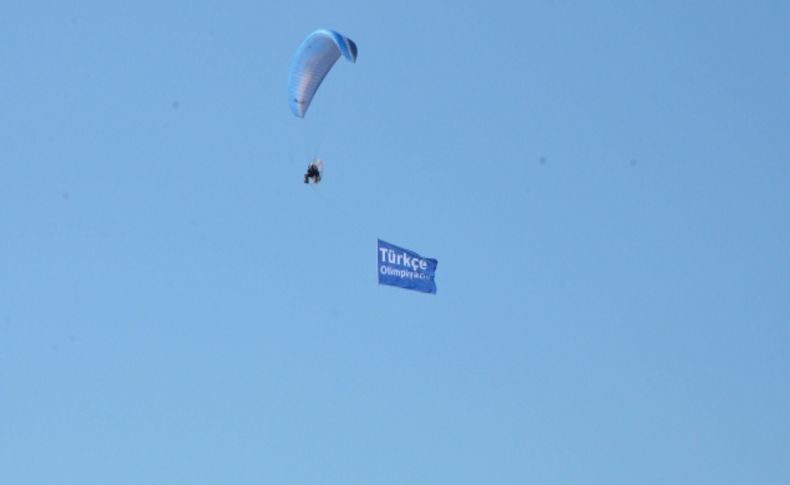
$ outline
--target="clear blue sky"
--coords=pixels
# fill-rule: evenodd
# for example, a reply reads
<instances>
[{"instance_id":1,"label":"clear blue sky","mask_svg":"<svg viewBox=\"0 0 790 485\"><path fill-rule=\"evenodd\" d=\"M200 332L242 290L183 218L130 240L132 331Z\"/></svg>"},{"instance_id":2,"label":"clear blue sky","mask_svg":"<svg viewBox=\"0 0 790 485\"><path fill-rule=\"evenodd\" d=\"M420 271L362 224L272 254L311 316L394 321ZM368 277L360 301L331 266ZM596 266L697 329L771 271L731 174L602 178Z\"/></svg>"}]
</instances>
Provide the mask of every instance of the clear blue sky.
<instances>
[{"instance_id":1,"label":"clear blue sky","mask_svg":"<svg viewBox=\"0 0 790 485\"><path fill-rule=\"evenodd\" d=\"M0 484L612 484L790 484L790 5L780 1L426 2L425 1L6 2L0 9ZM358 43L357 64L339 62L319 91L305 121L294 118L287 107L286 82L291 56L307 33L322 27L337 29ZM436 296L376 285L377 237L439 259ZM313 154L326 160L325 180L314 189L301 183L305 165Z\"/></svg>"}]
</instances>

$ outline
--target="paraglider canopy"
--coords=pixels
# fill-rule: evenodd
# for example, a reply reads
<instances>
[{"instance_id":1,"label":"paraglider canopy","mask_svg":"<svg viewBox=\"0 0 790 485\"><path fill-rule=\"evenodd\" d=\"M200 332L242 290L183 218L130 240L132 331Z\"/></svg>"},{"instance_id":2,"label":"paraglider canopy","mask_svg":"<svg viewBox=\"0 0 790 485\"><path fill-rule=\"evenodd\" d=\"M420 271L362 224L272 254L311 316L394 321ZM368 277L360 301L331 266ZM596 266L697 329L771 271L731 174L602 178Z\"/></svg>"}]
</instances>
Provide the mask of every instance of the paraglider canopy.
<instances>
[{"instance_id":1,"label":"paraglider canopy","mask_svg":"<svg viewBox=\"0 0 790 485\"><path fill-rule=\"evenodd\" d=\"M303 42L295 53L289 73L288 85L289 105L293 114L299 118L303 118L315 94L323 80L341 55L350 62L355 63L357 55L357 46L353 41L335 31L326 29L319 29L310 34Z\"/></svg>"}]
</instances>

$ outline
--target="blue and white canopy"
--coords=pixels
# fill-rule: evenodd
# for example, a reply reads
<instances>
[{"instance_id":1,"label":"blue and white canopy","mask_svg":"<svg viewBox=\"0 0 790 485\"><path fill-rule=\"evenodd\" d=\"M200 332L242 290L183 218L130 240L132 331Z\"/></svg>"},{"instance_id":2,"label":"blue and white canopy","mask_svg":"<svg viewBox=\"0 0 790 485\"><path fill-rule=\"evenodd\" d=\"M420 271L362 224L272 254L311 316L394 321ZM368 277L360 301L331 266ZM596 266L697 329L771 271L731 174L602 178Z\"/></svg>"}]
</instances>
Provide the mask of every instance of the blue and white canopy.
<instances>
[{"instance_id":1,"label":"blue and white canopy","mask_svg":"<svg viewBox=\"0 0 790 485\"><path fill-rule=\"evenodd\" d=\"M357 46L353 41L335 31L324 29L319 29L309 35L299 47L294 56L289 74L288 85L289 105L294 115L303 118L318 88L327 74L341 55L352 63L356 61L357 53Z\"/></svg>"}]
</instances>

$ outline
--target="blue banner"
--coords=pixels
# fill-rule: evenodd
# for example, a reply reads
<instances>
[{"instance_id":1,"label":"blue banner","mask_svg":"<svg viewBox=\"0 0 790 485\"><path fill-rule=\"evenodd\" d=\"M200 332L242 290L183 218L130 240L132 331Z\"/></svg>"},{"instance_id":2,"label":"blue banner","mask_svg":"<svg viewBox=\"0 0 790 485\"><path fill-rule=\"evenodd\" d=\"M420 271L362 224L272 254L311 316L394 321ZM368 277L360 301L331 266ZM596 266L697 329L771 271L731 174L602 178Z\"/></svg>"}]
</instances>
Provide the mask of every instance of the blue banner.
<instances>
[{"instance_id":1,"label":"blue banner","mask_svg":"<svg viewBox=\"0 0 790 485\"><path fill-rule=\"evenodd\" d=\"M388 243L378 239L378 283L382 284L400 287L428 293L436 293L436 286L434 280L435 273L438 263L436 259L424 258L415 252Z\"/></svg>"}]
</instances>

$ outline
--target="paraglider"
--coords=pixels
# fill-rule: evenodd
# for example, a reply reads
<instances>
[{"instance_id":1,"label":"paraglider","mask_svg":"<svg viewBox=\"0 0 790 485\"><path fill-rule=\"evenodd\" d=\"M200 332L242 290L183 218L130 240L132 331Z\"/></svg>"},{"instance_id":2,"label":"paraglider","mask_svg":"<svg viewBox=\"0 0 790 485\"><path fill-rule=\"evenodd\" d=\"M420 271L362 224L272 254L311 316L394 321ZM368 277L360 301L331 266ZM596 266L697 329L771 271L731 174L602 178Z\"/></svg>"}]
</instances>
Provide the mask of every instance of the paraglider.
<instances>
[{"instance_id":1,"label":"paraglider","mask_svg":"<svg viewBox=\"0 0 790 485\"><path fill-rule=\"evenodd\" d=\"M308 166L307 171L304 175L304 183L306 184L311 181L316 185L321 179L321 175L323 163L322 160L315 158Z\"/></svg>"},{"instance_id":2,"label":"paraglider","mask_svg":"<svg viewBox=\"0 0 790 485\"><path fill-rule=\"evenodd\" d=\"M293 114L299 118L304 118L309 107L318 89L328 73L341 56L354 64L357 56L357 46L352 40L335 31L326 29L320 29L311 33L302 43L294 55L289 73L288 86L289 106ZM308 165L308 169L303 181L317 183L321 180L322 163L320 159L316 159Z\"/></svg>"}]
</instances>

